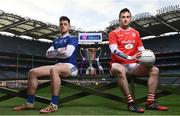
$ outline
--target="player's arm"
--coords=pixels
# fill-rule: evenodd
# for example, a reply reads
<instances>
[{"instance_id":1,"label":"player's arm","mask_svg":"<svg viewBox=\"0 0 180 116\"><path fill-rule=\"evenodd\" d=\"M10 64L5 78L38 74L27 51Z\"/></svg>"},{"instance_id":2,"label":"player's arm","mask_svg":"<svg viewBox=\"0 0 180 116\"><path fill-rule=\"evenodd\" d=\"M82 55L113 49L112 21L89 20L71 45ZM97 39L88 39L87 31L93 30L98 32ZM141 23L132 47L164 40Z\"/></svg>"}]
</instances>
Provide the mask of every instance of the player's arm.
<instances>
[{"instance_id":1,"label":"player's arm","mask_svg":"<svg viewBox=\"0 0 180 116\"><path fill-rule=\"evenodd\" d=\"M111 53L115 54L117 56L128 60L132 60L132 56L129 56L125 54L121 51L119 50L116 44L114 44L110 45L110 47Z\"/></svg>"},{"instance_id":2,"label":"player's arm","mask_svg":"<svg viewBox=\"0 0 180 116\"><path fill-rule=\"evenodd\" d=\"M57 50L56 51L52 45L46 52L46 57L49 58L55 58L58 53Z\"/></svg>"},{"instance_id":3,"label":"player's arm","mask_svg":"<svg viewBox=\"0 0 180 116\"><path fill-rule=\"evenodd\" d=\"M109 35L109 47L111 51L111 53L121 58L129 60L132 60L132 57L130 56L128 56L120 50L119 50L117 46L117 42L118 38L115 32L110 32Z\"/></svg>"},{"instance_id":4,"label":"player's arm","mask_svg":"<svg viewBox=\"0 0 180 116\"><path fill-rule=\"evenodd\" d=\"M62 58L63 59L67 58L71 56L75 50L75 46L69 44L69 46L68 44L66 48L62 48L58 49L58 54L55 56L58 58Z\"/></svg>"}]
</instances>

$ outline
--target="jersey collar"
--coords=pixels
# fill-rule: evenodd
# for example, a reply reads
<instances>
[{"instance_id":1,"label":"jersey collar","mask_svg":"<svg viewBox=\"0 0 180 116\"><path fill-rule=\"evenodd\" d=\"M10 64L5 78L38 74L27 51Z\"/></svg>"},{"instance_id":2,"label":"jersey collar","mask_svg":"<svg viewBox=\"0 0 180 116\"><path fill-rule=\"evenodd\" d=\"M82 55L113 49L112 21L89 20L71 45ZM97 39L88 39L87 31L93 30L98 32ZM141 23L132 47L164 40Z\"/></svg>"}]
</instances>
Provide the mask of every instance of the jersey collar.
<instances>
[{"instance_id":1,"label":"jersey collar","mask_svg":"<svg viewBox=\"0 0 180 116\"><path fill-rule=\"evenodd\" d=\"M60 35L60 38L64 38L70 35L71 34L67 33L63 35Z\"/></svg>"}]
</instances>

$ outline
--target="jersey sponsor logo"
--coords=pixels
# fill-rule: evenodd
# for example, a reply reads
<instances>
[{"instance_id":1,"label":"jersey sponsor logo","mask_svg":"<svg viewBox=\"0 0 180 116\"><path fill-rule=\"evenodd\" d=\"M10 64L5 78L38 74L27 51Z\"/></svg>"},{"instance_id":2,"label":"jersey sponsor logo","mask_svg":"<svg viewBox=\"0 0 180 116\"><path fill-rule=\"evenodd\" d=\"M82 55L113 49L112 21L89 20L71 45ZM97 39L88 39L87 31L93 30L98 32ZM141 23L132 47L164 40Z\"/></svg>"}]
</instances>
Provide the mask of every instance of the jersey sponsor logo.
<instances>
[{"instance_id":1,"label":"jersey sponsor logo","mask_svg":"<svg viewBox=\"0 0 180 116\"><path fill-rule=\"evenodd\" d=\"M134 47L133 44L129 43L127 45L126 43L124 47L127 49L132 49Z\"/></svg>"},{"instance_id":2,"label":"jersey sponsor logo","mask_svg":"<svg viewBox=\"0 0 180 116\"><path fill-rule=\"evenodd\" d=\"M135 42L135 40L122 40L121 43L124 44L129 44L127 43L131 44L129 43L134 44Z\"/></svg>"},{"instance_id":3,"label":"jersey sponsor logo","mask_svg":"<svg viewBox=\"0 0 180 116\"><path fill-rule=\"evenodd\" d=\"M125 35L121 34L116 35L119 37L117 38L120 38L125 37L123 36Z\"/></svg>"}]
</instances>

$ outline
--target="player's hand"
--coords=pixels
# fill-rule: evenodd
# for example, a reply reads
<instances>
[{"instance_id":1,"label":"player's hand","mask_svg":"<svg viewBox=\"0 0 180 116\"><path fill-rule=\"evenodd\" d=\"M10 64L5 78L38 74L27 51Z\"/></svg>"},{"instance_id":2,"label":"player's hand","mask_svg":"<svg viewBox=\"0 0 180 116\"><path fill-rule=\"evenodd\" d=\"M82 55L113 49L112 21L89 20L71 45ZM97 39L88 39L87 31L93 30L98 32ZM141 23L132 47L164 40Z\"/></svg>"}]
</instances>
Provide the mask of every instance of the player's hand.
<instances>
[{"instance_id":1,"label":"player's hand","mask_svg":"<svg viewBox=\"0 0 180 116\"><path fill-rule=\"evenodd\" d=\"M57 52L56 50L51 50L47 52L47 54L51 54Z\"/></svg>"},{"instance_id":2,"label":"player's hand","mask_svg":"<svg viewBox=\"0 0 180 116\"><path fill-rule=\"evenodd\" d=\"M137 52L136 54L132 56L132 60L136 59L137 61L141 56L142 52Z\"/></svg>"},{"instance_id":3,"label":"player's hand","mask_svg":"<svg viewBox=\"0 0 180 116\"><path fill-rule=\"evenodd\" d=\"M60 54L64 54L66 50L66 48L64 47L62 48L58 48L57 50Z\"/></svg>"},{"instance_id":4,"label":"player's hand","mask_svg":"<svg viewBox=\"0 0 180 116\"><path fill-rule=\"evenodd\" d=\"M49 51L47 51L46 56L49 58L55 58L56 54L57 56L57 51L51 50Z\"/></svg>"}]
</instances>

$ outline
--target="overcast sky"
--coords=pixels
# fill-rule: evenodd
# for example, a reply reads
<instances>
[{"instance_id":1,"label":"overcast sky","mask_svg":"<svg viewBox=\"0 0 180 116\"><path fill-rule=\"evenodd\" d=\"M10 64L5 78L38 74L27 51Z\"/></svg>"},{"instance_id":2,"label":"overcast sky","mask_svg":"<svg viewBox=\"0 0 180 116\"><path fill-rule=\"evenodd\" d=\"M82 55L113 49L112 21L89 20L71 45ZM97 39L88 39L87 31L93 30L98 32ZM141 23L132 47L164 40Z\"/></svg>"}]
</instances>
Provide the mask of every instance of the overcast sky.
<instances>
[{"instance_id":1,"label":"overcast sky","mask_svg":"<svg viewBox=\"0 0 180 116\"><path fill-rule=\"evenodd\" d=\"M156 13L156 10L163 7L171 5L175 5L180 4L180 0L0 0L0 10L2 10L7 13L11 13L24 17L29 17L29 18L53 24L58 25L58 21L60 16L64 15L68 16L71 20L71 25L75 26L77 30L78 29L81 29L87 31L96 31L103 30L109 25L111 21L118 18L119 11L123 8L127 7L131 10L132 14L133 15L144 12Z\"/></svg>"}]
</instances>

